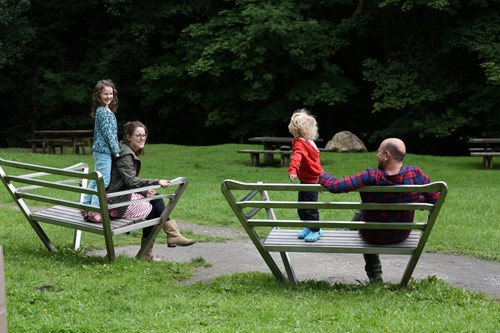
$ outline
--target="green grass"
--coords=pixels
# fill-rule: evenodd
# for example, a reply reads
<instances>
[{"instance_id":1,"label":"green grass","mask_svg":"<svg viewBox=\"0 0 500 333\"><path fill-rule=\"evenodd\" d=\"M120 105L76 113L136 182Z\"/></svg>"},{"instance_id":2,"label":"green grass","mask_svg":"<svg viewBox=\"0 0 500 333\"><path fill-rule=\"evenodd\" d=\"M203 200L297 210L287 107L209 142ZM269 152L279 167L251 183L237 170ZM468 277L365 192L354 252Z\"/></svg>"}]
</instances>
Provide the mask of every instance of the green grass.
<instances>
[{"instance_id":1,"label":"green grass","mask_svg":"<svg viewBox=\"0 0 500 333\"><path fill-rule=\"evenodd\" d=\"M422 280L412 280L408 289L398 290L393 284L373 285L330 285L325 282L305 281L293 288L287 288L277 283L271 273L243 273L218 278L209 283L187 285L177 282L190 277L195 267L209 265L203 258L197 258L188 264L166 262L154 264L123 257L110 265L104 258L84 256L82 251L70 251L72 231L47 225L47 232L61 252L49 253L13 204L4 189L0 193L0 242L4 251L9 332L291 332L496 332L500 330L499 303L489 297L453 287L432 276ZM408 154L406 163L418 165L434 180L445 180L449 186L449 194L425 250L464 254L491 260L500 260L499 217L500 169L484 170L480 158L423 156ZM189 147L173 145L148 145L143 161L142 178L172 178L185 175L190 181L187 190L174 212L174 218L201 224L241 228L220 192L222 179L230 178L245 181L288 182L287 169L275 167L251 168L249 156L235 153L237 149L253 148L258 146L228 144L208 147ZM322 153L324 169L338 176L348 175L375 165L375 153L349 154ZM27 149L1 149L0 154L2 158L61 167L83 161L93 165L91 156L31 154ZM83 248L103 248L103 238L83 233ZM140 232L117 238L117 245L139 244ZM219 238L195 235L203 241L224 241ZM324 192L322 196L334 196ZM158 242L166 242L162 236Z\"/></svg>"}]
</instances>

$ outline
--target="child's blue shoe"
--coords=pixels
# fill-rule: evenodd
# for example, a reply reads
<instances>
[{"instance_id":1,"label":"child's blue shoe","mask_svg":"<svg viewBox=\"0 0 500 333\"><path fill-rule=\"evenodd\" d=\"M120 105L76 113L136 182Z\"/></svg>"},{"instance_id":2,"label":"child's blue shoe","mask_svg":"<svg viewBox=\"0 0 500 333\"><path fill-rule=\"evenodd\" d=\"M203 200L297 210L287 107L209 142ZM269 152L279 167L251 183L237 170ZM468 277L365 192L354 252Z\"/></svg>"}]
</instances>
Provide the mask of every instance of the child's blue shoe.
<instances>
[{"instance_id":1,"label":"child's blue shoe","mask_svg":"<svg viewBox=\"0 0 500 333\"><path fill-rule=\"evenodd\" d=\"M323 230L321 229L318 231L310 231L306 237L303 239L307 242L314 242L318 240L323 233Z\"/></svg>"},{"instance_id":2,"label":"child's blue shoe","mask_svg":"<svg viewBox=\"0 0 500 333\"><path fill-rule=\"evenodd\" d=\"M306 227L301 231L297 235L299 239L304 239L310 232L311 231L310 228Z\"/></svg>"}]
</instances>

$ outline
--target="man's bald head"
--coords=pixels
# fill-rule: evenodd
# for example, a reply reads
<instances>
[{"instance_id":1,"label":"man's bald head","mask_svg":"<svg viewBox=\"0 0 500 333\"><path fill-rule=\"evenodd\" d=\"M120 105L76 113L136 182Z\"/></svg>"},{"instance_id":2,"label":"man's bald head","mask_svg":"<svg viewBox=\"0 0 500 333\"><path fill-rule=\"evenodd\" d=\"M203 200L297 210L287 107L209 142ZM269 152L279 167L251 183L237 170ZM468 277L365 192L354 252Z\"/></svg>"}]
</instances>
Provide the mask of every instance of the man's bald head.
<instances>
[{"instance_id":1,"label":"man's bald head","mask_svg":"<svg viewBox=\"0 0 500 333\"><path fill-rule=\"evenodd\" d=\"M383 141L380 146L382 149L387 151L392 155L395 160L399 162L403 162L404 159L406 154L406 148L404 143L401 139L395 138L388 138Z\"/></svg>"}]
</instances>

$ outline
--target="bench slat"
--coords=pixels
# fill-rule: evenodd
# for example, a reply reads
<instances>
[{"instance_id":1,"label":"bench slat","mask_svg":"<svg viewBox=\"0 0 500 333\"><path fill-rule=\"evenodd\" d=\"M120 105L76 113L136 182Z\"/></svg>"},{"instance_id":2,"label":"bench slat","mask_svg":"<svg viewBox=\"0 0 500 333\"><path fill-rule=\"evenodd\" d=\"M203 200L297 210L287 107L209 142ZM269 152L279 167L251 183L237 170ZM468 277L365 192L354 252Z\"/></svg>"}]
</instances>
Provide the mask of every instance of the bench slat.
<instances>
[{"instance_id":1,"label":"bench slat","mask_svg":"<svg viewBox=\"0 0 500 333\"><path fill-rule=\"evenodd\" d=\"M319 240L313 243L308 243L301 239L297 239L298 230L273 229L264 241L263 246L267 251L282 252L312 252L335 253L369 253L392 254L411 254L418 244L421 233L412 233L408 239L400 243L391 245L377 245L368 243L362 240L357 231L340 231L324 230L323 234Z\"/></svg>"},{"instance_id":2,"label":"bench slat","mask_svg":"<svg viewBox=\"0 0 500 333\"><path fill-rule=\"evenodd\" d=\"M104 228L103 224L86 221L83 218L78 209L74 209L62 206L56 206L36 212L32 216L34 220L81 230L97 234L104 234ZM157 224L158 223L150 223L143 220L131 218L124 218L120 219L110 219L110 225L113 235L116 235L138 229L142 229L145 225L139 223L147 224L146 226ZM128 226L127 230L119 230Z\"/></svg>"},{"instance_id":3,"label":"bench slat","mask_svg":"<svg viewBox=\"0 0 500 333\"><path fill-rule=\"evenodd\" d=\"M482 152L470 152L471 156L500 156L500 152L486 151Z\"/></svg>"}]
</instances>

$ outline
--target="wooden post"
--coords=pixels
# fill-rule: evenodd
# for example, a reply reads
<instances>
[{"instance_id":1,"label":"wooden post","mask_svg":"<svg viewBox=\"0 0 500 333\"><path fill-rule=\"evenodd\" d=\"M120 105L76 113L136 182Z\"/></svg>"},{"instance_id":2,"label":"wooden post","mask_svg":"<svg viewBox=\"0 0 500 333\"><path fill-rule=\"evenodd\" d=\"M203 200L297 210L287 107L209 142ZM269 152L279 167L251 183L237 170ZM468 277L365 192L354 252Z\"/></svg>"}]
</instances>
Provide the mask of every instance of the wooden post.
<instances>
[{"instance_id":1,"label":"wooden post","mask_svg":"<svg viewBox=\"0 0 500 333\"><path fill-rule=\"evenodd\" d=\"M7 333L7 329L6 308L6 302L5 283L4 274L3 259L3 255L2 248L0 245L0 333Z\"/></svg>"}]
</instances>

